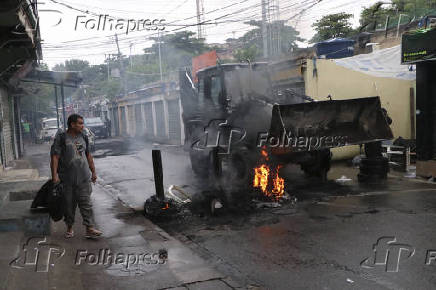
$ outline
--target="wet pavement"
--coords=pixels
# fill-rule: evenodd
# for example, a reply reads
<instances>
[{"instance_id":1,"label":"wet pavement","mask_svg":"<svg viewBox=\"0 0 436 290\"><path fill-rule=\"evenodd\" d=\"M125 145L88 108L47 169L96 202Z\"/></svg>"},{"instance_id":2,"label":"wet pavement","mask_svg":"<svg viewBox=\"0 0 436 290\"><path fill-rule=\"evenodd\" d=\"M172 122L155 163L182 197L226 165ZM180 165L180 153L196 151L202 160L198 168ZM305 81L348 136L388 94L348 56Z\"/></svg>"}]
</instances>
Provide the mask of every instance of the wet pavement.
<instances>
[{"instance_id":1,"label":"wet pavement","mask_svg":"<svg viewBox=\"0 0 436 290\"><path fill-rule=\"evenodd\" d=\"M308 179L294 166L289 166L282 171L287 191L298 198L297 204L284 204L278 208L258 208L249 203L223 211L219 216L211 216L207 210L192 213L188 212L174 219L160 219L153 221L178 243L187 247L225 277L237 277L239 283L271 289L435 289L436 259L432 259L432 250L436 250L436 236L432 226L436 223L436 185L423 180L406 178L404 173L391 172L387 184L378 186L360 186L356 181L357 170L345 164L335 164L329 174L330 181L324 184ZM96 163L99 180L98 188L123 202L127 207L118 213L107 204L95 211L103 228L110 240L124 242L122 231L128 228L132 230L133 242L143 236L135 223L144 220L142 216L131 212L127 208L141 208L145 200L154 194L154 188L151 159L151 149L158 147L150 144L114 142L109 139L97 142ZM188 155L179 148L171 147L159 147L163 150L164 182L166 188L172 184L184 186L184 190L194 196L203 194L205 184L191 173ZM156 251L162 243L160 234L152 233L145 240L156 238ZM344 176L352 180L344 182L333 181ZM131 247L139 246L135 241Z\"/></svg>"}]
</instances>

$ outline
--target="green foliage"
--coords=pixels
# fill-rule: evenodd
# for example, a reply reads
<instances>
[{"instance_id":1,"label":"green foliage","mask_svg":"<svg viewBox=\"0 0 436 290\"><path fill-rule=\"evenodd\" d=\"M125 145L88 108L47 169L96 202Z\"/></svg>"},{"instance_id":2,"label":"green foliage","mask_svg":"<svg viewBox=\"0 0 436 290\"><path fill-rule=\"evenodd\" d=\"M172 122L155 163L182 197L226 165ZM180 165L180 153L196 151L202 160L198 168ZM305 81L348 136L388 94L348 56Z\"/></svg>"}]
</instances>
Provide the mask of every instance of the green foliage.
<instances>
[{"instance_id":1,"label":"green foliage","mask_svg":"<svg viewBox=\"0 0 436 290\"><path fill-rule=\"evenodd\" d=\"M27 82L20 82L20 88L24 90L24 94L21 98L21 110L23 113L23 115L28 117L30 116L28 112L32 111L39 112L48 116L52 116L55 102L54 99L54 90L52 85L46 84L42 84Z\"/></svg>"},{"instance_id":2,"label":"green foliage","mask_svg":"<svg viewBox=\"0 0 436 290\"><path fill-rule=\"evenodd\" d=\"M331 14L323 17L319 20L315 22L312 26L315 29L316 33L310 41L312 43L314 43L334 38L343 37L348 37L352 35L353 29L349 19L354 15L343 12L341 13Z\"/></svg>"},{"instance_id":3,"label":"green foliage","mask_svg":"<svg viewBox=\"0 0 436 290\"><path fill-rule=\"evenodd\" d=\"M393 0L391 5L384 2L379 2L362 10L359 21L361 26L359 30L373 31L380 27L384 28L386 23L387 18L389 15L389 22L391 27L398 23L400 14L406 15L408 16L403 16L401 23L404 21L408 22L414 18L417 19L428 14L431 11L436 9L436 0Z\"/></svg>"},{"instance_id":4,"label":"green foliage","mask_svg":"<svg viewBox=\"0 0 436 290\"><path fill-rule=\"evenodd\" d=\"M245 48L239 49L238 48L234 54L235 59L239 62L251 62L255 61L256 57L258 54L258 48L256 45L252 45L252 46Z\"/></svg>"},{"instance_id":5,"label":"green foliage","mask_svg":"<svg viewBox=\"0 0 436 290\"><path fill-rule=\"evenodd\" d=\"M237 39L228 39L229 43L231 40L233 46L239 47L234 54L235 59L239 61L244 61L248 60L253 61L257 58L261 58L263 54L262 21L253 21L245 23L255 27L256 27L246 33L241 37ZM271 53L273 47L276 47L276 43L280 43L280 47L278 49L278 54L285 54L293 48L297 47L297 41L305 41L297 35L300 33L291 26L285 25L285 21L276 21L267 25L267 35L271 37L273 44L270 41L268 49Z\"/></svg>"},{"instance_id":6,"label":"green foliage","mask_svg":"<svg viewBox=\"0 0 436 290\"><path fill-rule=\"evenodd\" d=\"M155 62L153 63L159 65L159 43L160 41L160 47L162 58L162 62L164 67L171 70L186 66L190 66L192 57L203 53L211 49L204 43L204 39L198 39L194 37L195 33L188 31L183 31L161 36L159 41L158 37L152 38L155 42L151 47L144 50L145 53L152 56L152 58L148 59ZM158 70L154 72L159 72L159 68L157 67Z\"/></svg>"}]
</instances>

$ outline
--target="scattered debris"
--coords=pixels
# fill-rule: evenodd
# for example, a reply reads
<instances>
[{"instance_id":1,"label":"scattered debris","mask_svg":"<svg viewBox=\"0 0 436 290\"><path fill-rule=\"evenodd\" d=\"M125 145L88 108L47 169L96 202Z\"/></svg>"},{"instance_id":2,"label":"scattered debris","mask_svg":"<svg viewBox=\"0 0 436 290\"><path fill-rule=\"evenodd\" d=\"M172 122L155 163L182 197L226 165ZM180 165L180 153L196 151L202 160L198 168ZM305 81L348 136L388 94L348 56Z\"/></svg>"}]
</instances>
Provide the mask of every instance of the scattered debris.
<instances>
[{"instance_id":1,"label":"scattered debris","mask_svg":"<svg viewBox=\"0 0 436 290\"><path fill-rule=\"evenodd\" d=\"M347 182L352 181L352 179L348 178L344 175L342 175L341 178L337 179L336 178L336 182L343 184Z\"/></svg>"},{"instance_id":2,"label":"scattered debris","mask_svg":"<svg viewBox=\"0 0 436 290\"><path fill-rule=\"evenodd\" d=\"M167 260L168 258L168 251L165 249L159 249L158 253L159 257L159 259L163 260Z\"/></svg>"},{"instance_id":3,"label":"scattered debris","mask_svg":"<svg viewBox=\"0 0 436 290\"><path fill-rule=\"evenodd\" d=\"M416 178L416 172L409 172L405 175L403 176L406 178Z\"/></svg>"},{"instance_id":4,"label":"scattered debris","mask_svg":"<svg viewBox=\"0 0 436 290\"><path fill-rule=\"evenodd\" d=\"M352 163L353 167L358 168L359 168L362 159L365 158L365 155L359 155L355 156L352 160Z\"/></svg>"},{"instance_id":5,"label":"scattered debris","mask_svg":"<svg viewBox=\"0 0 436 290\"><path fill-rule=\"evenodd\" d=\"M221 211L222 211L223 207L224 207L222 201L220 199L214 198L213 200L212 198L210 205L211 203L211 214L214 215L215 215Z\"/></svg>"},{"instance_id":6,"label":"scattered debris","mask_svg":"<svg viewBox=\"0 0 436 290\"><path fill-rule=\"evenodd\" d=\"M276 208L281 207L281 204L278 202L262 202L254 200L253 201L256 205L257 208Z\"/></svg>"},{"instance_id":7,"label":"scattered debris","mask_svg":"<svg viewBox=\"0 0 436 290\"><path fill-rule=\"evenodd\" d=\"M174 200L166 198L162 200L157 198L156 196L151 196L153 197L148 198L145 203L144 206L144 211L146 215L151 216L170 216L174 215L180 211L180 207Z\"/></svg>"},{"instance_id":8,"label":"scattered debris","mask_svg":"<svg viewBox=\"0 0 436 290\"><path fill-rule=\"evenodd\" d=\"M171 198L175 200L177 202L181 204L191 203L191 200L187 193L182 190L181 187L176 186L174 185L170 185L167 192L165 194L167 198Z\"/></svg>"}]
</instances>

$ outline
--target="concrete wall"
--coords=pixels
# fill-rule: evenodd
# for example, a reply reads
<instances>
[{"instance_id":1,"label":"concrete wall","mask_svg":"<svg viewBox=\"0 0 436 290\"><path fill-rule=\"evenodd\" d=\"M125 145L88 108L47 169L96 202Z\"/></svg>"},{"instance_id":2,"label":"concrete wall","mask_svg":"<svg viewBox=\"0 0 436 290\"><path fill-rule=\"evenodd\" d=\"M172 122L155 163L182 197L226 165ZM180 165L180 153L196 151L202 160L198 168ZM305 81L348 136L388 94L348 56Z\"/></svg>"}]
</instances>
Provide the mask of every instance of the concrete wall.
<instances>
[{"instance_id":1,"label":"concrete wall","mask_svg":"<svg viewBox=\"0 0 436 290\"><path fill-rule=\"evenodd\" d=\"M180 134L177 134L177 140L170 139L169 126L169 118L168 101L177 101L180 107L180 103L179 96L174 93L168 96L162 95L157 95L144 98L130 99L120 100L118 103L118 108L120 124L119 123L120 129L122 125L121 110L122 106L125 108L126 116L126 130L123 135L131 137L140 137L144 136L154 141L175 144L179 145L183 144L184 136L184 129L181 117L182 107L179 108L180 130ZM144 104L152 104L152 116L153 128L146 128L146 118L149 117L144 110ZM159 101L163 106L163 117L161 112L156 112L156 105ZM135 106L141 105L140 116L136 117ZM163 128L157 128L159 122L157 122L159 118L163 120L164 126L160 126ZM141 128L136 128L139 123L143 127ZM136 118L140 118L141 122L137 122Z\"/></svg>"},{"instance_id":2,"label":"concrete wall","mask_svg":"<svg viewBox=\"0 0 436 290\"><path fill-rule=\"evenodd\" d=\"M3 168L9 165L10 162L15 159L14 150L14 140L13 136L14 132L14 129L11 123L12 119L12 112L11 106L10 97L7 91L4 87L0 87L0 144L1 156L0 160L1 164L0 168L4 169Z\"/></svg>"},{"instance_id":3,"label":"concrete wall","mask_svg":"<svg viewBox=\"0 0 436 290\"><path fill-rule=\"evenodd\" d=\"M305 87L306 95L318 100L327 100L326 96L331 95L333 99L339 100L344 99L376 96L380 96L382 106L387 110L389 115L393 120L391 127L395 138L401 136L405 138L411 138L411 116L415 117L411 112L411 107L415 101L410 96L410 89L415 87L415 81L411 81L388 78L384 78L376 77L342 67L336 64L333 60L317 59L316 66L317 70L317 74L313 73L313 64L312 60L307 60L307 68L305 72ZM334 159L338 159L351 158L359 153L359 146L350 146L332 150Z\"/></svg>"}]
</instances>

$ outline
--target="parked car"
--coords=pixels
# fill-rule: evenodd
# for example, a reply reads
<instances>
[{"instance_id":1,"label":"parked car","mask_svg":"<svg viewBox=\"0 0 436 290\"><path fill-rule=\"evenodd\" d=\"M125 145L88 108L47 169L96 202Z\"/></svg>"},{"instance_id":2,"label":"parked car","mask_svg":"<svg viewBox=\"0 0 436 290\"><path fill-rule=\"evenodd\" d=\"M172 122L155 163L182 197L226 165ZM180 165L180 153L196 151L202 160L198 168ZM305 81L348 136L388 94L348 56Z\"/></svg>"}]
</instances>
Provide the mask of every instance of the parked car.
<instances>
[{"instance_id":1,"label":"parked car","mask_svg":"<svg viewBox=\"0 0 436 290\"><path fill-rule=\"evenodd\" d=\"M83 130L83 132L88 138L89 143L89 147L91 151L95 151L95 135L89 128L85 127Z\"/></svg>"},{"instance_id":2,"label":"parked car","mask_svg":"<svg viewBox=\"0 0 436 290\"><path fill-rule=\"evenodd\" d=\"M85 121L85 126L90 129L94 133L96 137L100 137L107 138L109 135L108 129L106 125L102 120L102 119L98 117L93 117L95 118L86 118Z\"/></svg>"},{"instance_id":3,"label":"parked car","mask_svg":"<svg viewBox=\"0 0 436 290\"><path fill-rule=\"evenodd\" d=\"M53 140L55 136L59 129L58 127L58 123L56 118L49 118L47 119L43 119L42 122L42 128L39 133L38 137L38 141L43 142L45 142Z\"/></svg>"}]
</instances>

